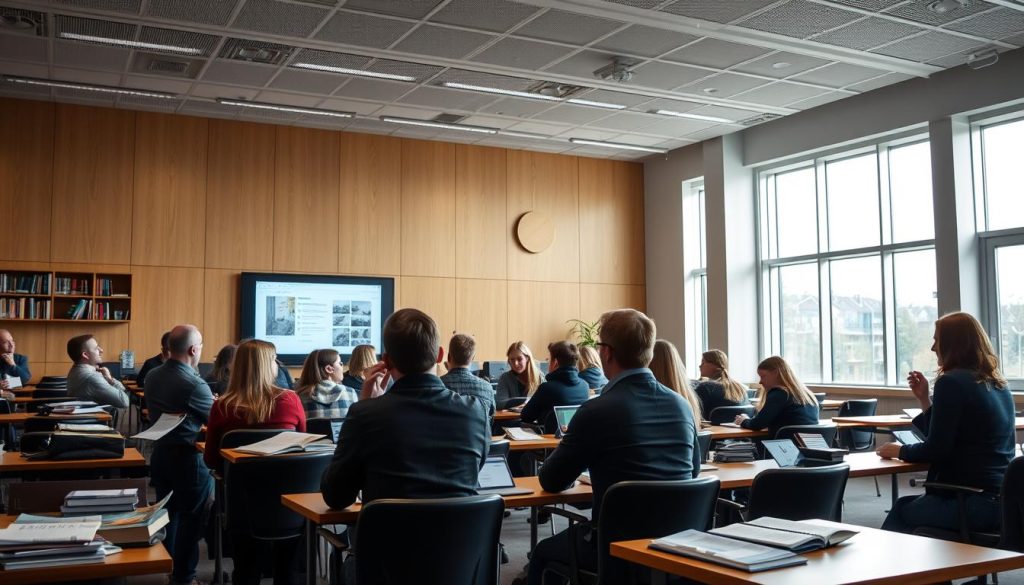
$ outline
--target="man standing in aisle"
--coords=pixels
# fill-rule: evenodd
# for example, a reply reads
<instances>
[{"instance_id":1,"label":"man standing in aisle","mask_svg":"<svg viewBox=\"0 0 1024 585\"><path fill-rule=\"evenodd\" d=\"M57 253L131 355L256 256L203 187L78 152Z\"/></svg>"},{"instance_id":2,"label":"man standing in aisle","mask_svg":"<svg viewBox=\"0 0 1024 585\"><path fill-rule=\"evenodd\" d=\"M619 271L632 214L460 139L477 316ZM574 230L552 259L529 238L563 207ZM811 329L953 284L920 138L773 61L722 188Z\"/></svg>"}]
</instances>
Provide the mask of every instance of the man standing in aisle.
<instances>
[{"instance_id":1,"label":"man standing in aisle","mask_svg":"<svg viewBox=\"0 0 1024 585\"><path fill-rule=\"evenodd\" d=\"M102 358L104 351L92 334L85 334L70 339L67 344L67 352L74 364L68 374L67 388L69 396L92 401L100 405L108 405L125 409L129 404L128 395L123 385L112 377L108 369L102 366Z\"/></svg>"},{"instance_id":2,"label":"man standing in aisle","mask_svg":"<svg viewBox=\"0 0 1024 585\"><path fill-rule=\"evenodd\" d=\"M209 387L196 371L202 353L203 341L200 331L194 325L178 325L168 333L168 360L148 373L145 394L151 420L157 420L163 414L184 414L185 418L179 425L155 442L150 464L151 482L159 500L173 491L168 507L170 518L165 543L173 559L172 583L186 585L198 583L195 577L199 556L198 542L202 536L212 489L212 479L195 445L201 426L207 423L214 398Z\"/></svg>"}]
</instances>

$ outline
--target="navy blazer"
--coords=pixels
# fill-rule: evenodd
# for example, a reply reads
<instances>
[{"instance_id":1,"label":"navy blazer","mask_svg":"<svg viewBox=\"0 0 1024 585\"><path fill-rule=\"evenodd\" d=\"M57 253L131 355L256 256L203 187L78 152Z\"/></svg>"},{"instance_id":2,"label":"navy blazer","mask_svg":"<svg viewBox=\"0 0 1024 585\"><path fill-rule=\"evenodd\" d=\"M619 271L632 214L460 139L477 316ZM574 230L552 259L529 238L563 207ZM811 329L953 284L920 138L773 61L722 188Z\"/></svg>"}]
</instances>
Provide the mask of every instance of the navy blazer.
<instances>
[{"instance_id":1,"label":"navy blazer","mask_svg":"<svg viewBox=\"0 0 1024 585\"><path fill-rule=\"evenodd\" d=\"M13 355L14 365L10 365L5 362L0 361L0 373L8 376L20 378L22 385L27 384L31 379L31 373L29 369L28 358L24 355L15 353Z\"/></svg>"},{"instance_id":2,"label":"navy blazer","mask_svg":"<svg viewBox=\"0 0 1024 585\"><path fill-rule=\"evenodd\" d=\"M361 489L363 502L384 498L437 498L475 495L479 471L483 464L490 444L489 424L477 397L458 394L447 389L437 376L430 374L405 375L381 397L358 402L349 408L332 461L322 477L321 491L325 501L331 508L342 508L352 504Z\"/></svg>"},{"instance_id":3,"label":"navy blazer","mask_svg":"<svg viewBox=\"0 0 1024 585\"><path fill-rule=\"evenodd\" d=\"M715 408L731 406L745 406L750 404L749 400L745 393L741 402L734 402L725 398L725 389L723 385L720 381L708 379L700 382L696 387L695 392L699 399L703 410L703 417L710 420L710 414Z\"/></svg>"},{"instance_id":4,"label":"navy blazer","mask_svg":"<svg viewBox=\"0 0 1024 585\"><path fill-rule=\"evenodd\" d=\"M776 387L769 390L760 409L754 417L744 420L741 425L743 428L756 429L768 429L771 437L775 436L780 428L785 426L802 425L819 425L819 407L816 401L812 404L801 404L793 401L785 390Z\"/></svg>"},{"instance_id":5,"label":"navy blazer","mask_svg":"<svg viewBox=\"0 0 1024 585\"><path fill-rule=\"evenodd\" d=\"M701 459L694 416L688 403L677 393L659 383L648 370L625 377L608 386L600 396L585 402L575 414L560 444L544 463L539 472L540 485L547 491L558 492L569 488L582 472L589 469L594 495L593 518L598 518L604 493L612 484L627 480L676 480L696 478L699 474Z\"/></svg>"},{"instance_id":6,"label":"navy blazer","mask_svg":"<svg viewBox=\"0 0 1024 585\"><path fill-rule=\"evenodd\" d=\"M522 409L520 418L524 422L539 424L545 424L549 419L552 423L550 428L545 427L545 432L554 433L553 406L580 405L589 399L589 385L579 377L577 367L562 367L546 375L546 381L540 385L534 394Z\"/></svg>"}]
</instances>

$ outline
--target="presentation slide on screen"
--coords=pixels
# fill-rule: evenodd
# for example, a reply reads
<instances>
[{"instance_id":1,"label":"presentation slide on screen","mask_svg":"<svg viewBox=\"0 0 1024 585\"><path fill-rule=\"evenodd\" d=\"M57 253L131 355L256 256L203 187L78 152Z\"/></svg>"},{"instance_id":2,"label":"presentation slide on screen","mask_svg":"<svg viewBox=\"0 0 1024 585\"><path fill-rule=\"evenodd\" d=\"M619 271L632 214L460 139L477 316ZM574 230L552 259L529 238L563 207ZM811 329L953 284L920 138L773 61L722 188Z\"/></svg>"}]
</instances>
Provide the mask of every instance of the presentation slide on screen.
<instances>
[{"instance_id":1,"label":"presentation slide on screen","mask_svg":"<svg viewBox=\"0 0 1024 585\"><path fill-rule=\"evenodd\" d=\"M380 348L382 301L382 286L376 285L310 283L259 281L255 287L255 337L275 343L278 354L303 354L318 348L332 347L343 354L349 354L356 345L368 344Z\"/></svg>"}]
</instances>

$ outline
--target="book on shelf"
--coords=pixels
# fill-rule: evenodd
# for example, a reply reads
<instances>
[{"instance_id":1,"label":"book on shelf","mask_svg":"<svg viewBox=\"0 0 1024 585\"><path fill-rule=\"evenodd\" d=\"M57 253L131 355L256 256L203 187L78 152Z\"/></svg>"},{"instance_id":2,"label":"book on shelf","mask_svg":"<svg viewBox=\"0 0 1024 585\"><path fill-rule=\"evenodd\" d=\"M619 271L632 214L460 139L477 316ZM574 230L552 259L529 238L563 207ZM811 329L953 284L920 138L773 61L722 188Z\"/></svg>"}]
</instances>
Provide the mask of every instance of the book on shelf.
<instances>
[{"instance_id":1,"label":"book on shelf","mask_svg":"<svg viewBox=\"0 0 1024 585\"><path fill-rule=\"evenodd\" d=\"M234 450L244 453L259 455L272 455L306 451L310 452L327 451L333 451L335 446L330 441L318 442L325 439L324 435L294 432L283 432L255 443L238 447Z\"/></svg>"},{"instance_id":2,"label":"book on shelf","mask_svg":"<svg viewBox=\"0 0 1024 585\"><path fill-rule=\"evenodd\" d=\"M91 307L92 301L87 299L79 299L78 302L70 307L66 314L66 318L74 320L78 320L85 319Z\"/></svg>"},{"instance_id":3,"label":"book on shelf","mask_svg":"<svg viewBox=\"0 0 1024 585\"><path fill-rule=\"evenodd\" d=\"M807 559L790 551L690 529L682 532L654 540L648 546L653 549L713 563L749 572L757 572L782 567L805 564Z\"/></svg>"},{"instance_id":4,"label":"book on shelf","mask_svg":"<svg viewBox=\"0 0 1024 585\"><path fill-rule=\"evenodd\" d=\"M55 294L62 295L90 295L90 278L70 277L56 277L54 287Z\"/></svg>"},{"instance_id":5,"label":"book on shelf","mask_svg":"<svg viewBox=\"0 0 1024 585\"><path fill-rule=\"evenodd\" d=\"M18 274L2 273L0 276L0 291L8 293L21 294L30 294L45 295L49 294L50 275L48 273L26 274Z\"/></svg>"},{"instance_id":6,"label":"book on shelf","mask_svg":"<svg viewBox=\"0 0 1024 585\"><path fill-rule=\"evenodd\" d=\"M713 534L779 548L799 553L822 549L839 544L856 535L857 531L845 525L813 520L793 521L771 517L762 517L749 522L733 524L710 530Z\"/></svg>"}]
</instances>

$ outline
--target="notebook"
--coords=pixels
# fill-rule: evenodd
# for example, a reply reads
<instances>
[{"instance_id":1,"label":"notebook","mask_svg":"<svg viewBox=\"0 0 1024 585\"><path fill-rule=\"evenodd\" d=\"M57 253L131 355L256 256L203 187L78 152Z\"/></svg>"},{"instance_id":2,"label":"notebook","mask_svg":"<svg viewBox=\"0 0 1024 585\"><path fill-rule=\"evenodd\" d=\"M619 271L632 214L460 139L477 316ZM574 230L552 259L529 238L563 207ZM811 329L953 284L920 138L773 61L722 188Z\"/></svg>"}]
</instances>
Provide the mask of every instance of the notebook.
<instances>
[{"instance_id":1,"label":"notebook","mask_svg":"<svg viewBox=\"0 0 1024 585\"><path fill-rule=\"evenodd\" d=\"M561 438L567 430L570 421L579 408L579 405L573 405L569 406L553 406L555 418L557 422L557 426L555 430L555 436Z\"/></svg>"},{"instance_id":2,"label":"notebook","mask_svg":"<svg viewBox=\"0 0 1024 585\"><path fill-rule=\"evenodd\" d=\"M482 495L489 494L496 494L504 496L532 494L533 490L526 488L520 488L516 486L506 460L504 456L488 456L483 467L480 471L478 478L477 492Z\"/></svg>"}]
</instances>

